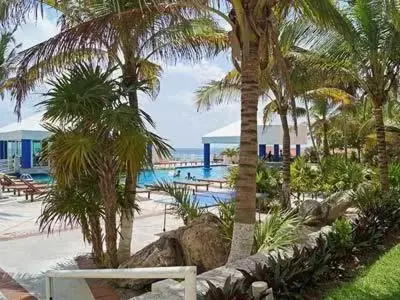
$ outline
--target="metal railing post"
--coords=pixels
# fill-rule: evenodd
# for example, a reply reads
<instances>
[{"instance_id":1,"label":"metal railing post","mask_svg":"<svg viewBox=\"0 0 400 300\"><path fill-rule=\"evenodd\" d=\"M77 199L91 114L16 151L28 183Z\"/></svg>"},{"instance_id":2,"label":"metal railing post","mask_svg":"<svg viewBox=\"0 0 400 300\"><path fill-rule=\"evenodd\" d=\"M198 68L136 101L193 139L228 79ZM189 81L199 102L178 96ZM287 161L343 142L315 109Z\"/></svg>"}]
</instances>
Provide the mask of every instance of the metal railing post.
<instances>
[{"instance_id":1,"label":"metal railing post","mask_svg":"<svg viewBox=\"0 0 400 300\"><path fill-rule=\"evenodd\" d=\"M188 268L184 281L185 293L185 300L196 300L197 296L196 280L197 272L197 267L193 266L193 267Z\"/></svg>"},{"instance_id":2,"label":"metal railing post","mask_svg":"<svg viewBox=\"0 0 400 300\"><path fill-rule=\"evenodd\" d=\"M45 299L48 300L52 300L52 277L50 277L46 275L45 280Z\"/></svg>"}]
</instances>

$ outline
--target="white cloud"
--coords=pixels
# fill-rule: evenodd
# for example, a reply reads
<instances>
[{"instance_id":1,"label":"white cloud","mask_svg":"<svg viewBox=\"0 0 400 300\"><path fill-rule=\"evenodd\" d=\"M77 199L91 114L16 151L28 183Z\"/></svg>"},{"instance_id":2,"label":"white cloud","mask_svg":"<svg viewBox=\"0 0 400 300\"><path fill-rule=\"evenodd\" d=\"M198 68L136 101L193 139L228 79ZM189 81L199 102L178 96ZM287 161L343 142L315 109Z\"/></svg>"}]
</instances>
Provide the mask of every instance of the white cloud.
<instances>
[{"instance_id":1,"label":"white cloud","mask_svg":"<svg viewBox=\"0 0 400 300\"><path fill-rule=\"evenodd\" d=\"M226 73L221 67L216 64L212 62L206 61L193 65L178 63L177 65L166 68L166 73L175 73L179 74L183 76L189 76L195 79L199 85L207 82L211 80L217 80L222 78Z\"/></svg>"}]
</instances>

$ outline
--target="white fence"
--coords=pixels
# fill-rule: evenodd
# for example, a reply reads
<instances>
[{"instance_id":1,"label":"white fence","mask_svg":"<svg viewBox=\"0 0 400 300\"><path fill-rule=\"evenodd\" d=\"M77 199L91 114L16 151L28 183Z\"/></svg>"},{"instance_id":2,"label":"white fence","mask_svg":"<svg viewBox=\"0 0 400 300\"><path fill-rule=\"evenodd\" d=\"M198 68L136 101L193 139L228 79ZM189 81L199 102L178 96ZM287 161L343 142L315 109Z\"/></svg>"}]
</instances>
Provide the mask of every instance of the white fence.
<instances>
[{"instance_id":1,"label":"white fence","mask_svg":"<svg viewBox=\"0 0 400 300\"><path fill-rule=\"evenodd\" d=\"M194 266L188 266L186 267L170 267L148 268L117 269L101 269L79 270L54 270L46 272L45 293L46 300L53 300L53 285L52 278L77 278L81 279L88 278L104 279L102 278L118 279L175 279L179 278L184 279L185 295L185 300L196 300L196 282L197 268Z\"/></svg>"}]
</instances>

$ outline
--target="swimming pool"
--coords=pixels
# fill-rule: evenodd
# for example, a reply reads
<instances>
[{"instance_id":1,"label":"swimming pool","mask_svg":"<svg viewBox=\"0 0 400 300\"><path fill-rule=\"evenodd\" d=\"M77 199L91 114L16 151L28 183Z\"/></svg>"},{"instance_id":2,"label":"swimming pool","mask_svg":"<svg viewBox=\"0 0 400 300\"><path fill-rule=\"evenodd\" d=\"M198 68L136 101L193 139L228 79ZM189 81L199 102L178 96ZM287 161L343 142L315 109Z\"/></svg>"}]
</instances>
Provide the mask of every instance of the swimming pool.
<instances>
[{"instance_id":1,"label":"swimming pool","mask_svg":"<svg viewBox=\"0 0 400 300\"><path fill-rule=\"evenodd\" d=\"M187 175L187 173L190 173L192 177L201 178L224 178L227 174L230 166L214 166L209 169L205 169L202 167L180 167L175 169L166 170L142 171L139 176L138 181L138 185L142 186L156 183L158 181L165 181L180 180L184 179ZM52 177L47 174L32 174L33 181L40 183L48 183L52 181ZM180 177L173 177L176 169L182 171Z\"/></svg>"}]
</instances>

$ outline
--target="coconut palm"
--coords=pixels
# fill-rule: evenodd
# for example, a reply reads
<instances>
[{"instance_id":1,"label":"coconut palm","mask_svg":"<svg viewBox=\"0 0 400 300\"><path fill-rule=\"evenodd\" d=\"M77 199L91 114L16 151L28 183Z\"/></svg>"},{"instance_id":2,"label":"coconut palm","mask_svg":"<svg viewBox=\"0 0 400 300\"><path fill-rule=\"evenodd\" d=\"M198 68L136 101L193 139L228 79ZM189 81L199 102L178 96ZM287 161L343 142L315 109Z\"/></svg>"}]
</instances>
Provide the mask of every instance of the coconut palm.
<instances>
[{"instance_id":1,"label":"coconut palm","mask_svg":"<svg viewBox=\"0 0 400 300\"><path fill-rule=\"evenodd\" d=\"M292 20L281 23L279 37L279 45L287 67L287 72L291 82L292 91L289 93L286 91L279 65L272 63L269 68L270 72L261 73L259 76L259 89L261 94L261 98L269 98L269 102L264 106L264 123L267 124L273 113L278 114L281 120L283 135L283 180L281 197L283 207L290 207L290 129L288 123L288 114L293 116L295 130L297 116L305 115L305 109L301 107L297 107L293 97L312 99L316 101L325 101L325 98L337 102L346 103L350 102L352 97L344 91L333 87L324 87L324 84L332 85L333 80L321 80L324 78L330 78L335 74L308 74L306 57L309 55L308 51L301 46L311 42L315 37L319 37L314 26L298 20L294 21ZM238 71L232 70L220 81L213 81L198 89L197 94L196 105L198 109L209 109L214 105L238 101L238 97L241 85L240 80L240 75Z\"/></svg>"},{"instance_id":2,"label":"coconut palm","mask_svg":"<svg viewBox=\"0 0 400 300\"><path fill-rule=\"evenodd\" d=\"M153 124L149 116L142 112L135 112L125 101L129 94L117 80L111 79L114 68L102 72L99 66L95 68L90 65L81 64L56 80L50 81L51 90L45 95L49 98L41 103L46 109L44 119L48 122L46 128L53 133L48 144L47 157L52 162L51 166L57 182L63 186L67 186L85 174L91 174L96 177L103 200L105 220L105 236L109 266L118 267L117 248L117 226L116 215L118 203L116 184L119 180L119 173L127 169L137 172L148 162L147 151L147 144L151 143L156 146L156 151L161 155L165 155L169 149L163 140L156 135L147 131L145 123ZM128 201L131 205L129 209L131 211L133 202Z\"/></svg>"},{"instance_id":3,"label":"coconut palm","mask_svg":"<svg viewBox=\"0 0 400 300\"><path fill-rule=\"evenodd\" d=\"M66 1L55 7L64 13L62 19L63 31L56 36L23 52L20 57L18 75L13 82L12 89L17 105L21 103L31 89L45 78L59 72L77 61L99 59L105 64L118 66L122 73L122 81L128 91L128 103L133 108L132 113L138 110L139 94L147 94L152 98L156 98L159 88L159 78L163 69L155 62L174 63L178 60L183 60L193 62L204 58L211 57L227 47L227 38L223 30L212 19L197 15L186 7L166 1L145 4L141 1L113 0L98 0L79 4ZM121 223L122 232L119 247L119 256L121 261L130 258L133 220L133 213L125 212ZM135 197L137 174L128 169L125 184L126 196L133 204Z\"/></svg>"},{"instance_id":4,"label":"coconut palm","mask_svg":"<svg viewBox=\"0 0 400 300\"><path fill-rule=\"evenodd\" d=\"M390 100L390 94L397 85L400 65L400 26L398 21L400 17L400 11L397 1L354 0L343 3L343 14L349 21L351 28L350 32L357 33L349 35L344 32L336 32L334 36L329 37L330 41L320 51L326 59L325 63L316 63L317 68L339 68L354 78L362 91L373 104L373 113L376 124L377 146L380 174L380 182L382 190L387 190L389 186L388 179L388 161L386 149L385 132L382 110L383 105Z\"/></svg>"},{"instance_id":5,"label":"coconut palm","mask_svg":"<svg viewBox=\"0 0 400 300\"><path fill-rule=\"evenodd\" d=\"M232 160L233 158L237 156L239 152L238 149L232 148L227 148L223 150L220 154L221 155L227 156L232 162Z\"/></svg>"}]
</instances>

